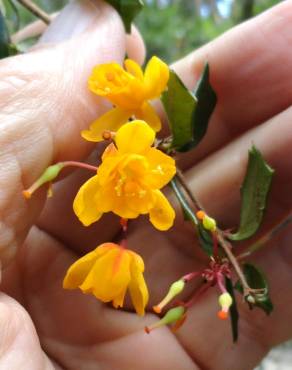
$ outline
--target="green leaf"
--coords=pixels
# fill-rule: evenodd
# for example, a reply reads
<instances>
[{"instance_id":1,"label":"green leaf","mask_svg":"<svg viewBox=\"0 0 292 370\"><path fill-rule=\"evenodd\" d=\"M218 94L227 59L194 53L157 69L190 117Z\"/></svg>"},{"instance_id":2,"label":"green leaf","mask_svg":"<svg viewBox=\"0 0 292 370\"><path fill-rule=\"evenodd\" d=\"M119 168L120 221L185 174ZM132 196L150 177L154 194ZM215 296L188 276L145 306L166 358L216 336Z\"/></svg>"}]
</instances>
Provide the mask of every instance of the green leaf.
<instances>
[{"instance_id":1,"label":"green leaf","mask_svg":"<svg viewBox=\"0 0 292 370\"><path fill-rule=\"evenodd\" d=\"M209 65L210 64L206 63L201 77L198 83L195 93L198 102L193 118L193 142L192 147L196 146L202 139L207 131L209 120L215 108L217 101L217 96L210 83L209 76Z\"/></svg>"},{"instance_id":2,"label":"green leaf","mask_svg":"<svg viewBox=\"0 0 292 370\"><path fill-rule=\"evenodd\" d=\"M266 205L267 197L271 184L271 182L274 171L264 160L259 150L258 151L254 145L249 151L249 156L247 170L241 190L241 210L239 230L234 234L228 235L229 239L237 241L247 239L256 233L262 221L263 215Z\"/></svg>"},{"instance_id":3,"label":"green leaf","mask_svg":"<svg viewBox=\"0 0 292 370\"><path fill-rule=\"evenodd\" d=\"M1 11L0 12L0 59L7 57L10 55L10 39L5 19Z\"/></svg>"},{"instance_id":4,"label":"green leaf","mask_svg":"<svg viewBox=\"0 0 292 370\"><path fill-rule=\"evenodd\" d=\"M5 17L8 22L8 29L10 24L11 24L10 31L12 27L14 31L14 32L19 29L20 23L20 18L19 11L13 0L2 0L3 7L5 8L5 12L3 13Z\"/></svg>"},{"instance_id":5,"label":"green leaf","mask_svg":"<svg viewBox=\"0 0 292 370\"><path fill-rule=\"evenodd\" d=\"M207 130L210 117L216 105L217 100L216 95L209 81L209 66L206 64L194 95L191 91L190 92L187 88L175 73L174 71L170 71L170 76L168 84L168 89L162 94L162 101L168 117L170 126L172 133L172 141L171 148L172 148L180 152L185 152L195 147L203 138Z\"/></svg>"},{"instance_id":6,"label":"green leaf","mask_svg":"<svg viewBox=\"0 0 292 370\"><path fill-rule=\"evenodd\" d=\"M237 304L235 296L233 287L232 280L226 277L225 280L226 284L226 288L228 292L231 296L233 300L233 302L230 308L230 315L232 331L233 342L236 342L238 338L238 327L239 315L237 307Z\"/></svg>"},{"instance_id":7,"label":"green leaf","mask_svg":"<svg viewBox=\"0 0 292 370\"><path fill-rule=\"evenodd\" d=\"M197 100L193 95L186 87L174 71L170 71L170 75L168 85L168 89L162 94L162 101L168 117L172 135L172 140L171 147L179 151L188 150L189 145L193 138L192 118L197 104Z\"/></svg>"},{"instance_id":8,"label":"green leaf","mask_svg":"<svg viewBox=\"0 0 292 370\"><path fill-rule=\"evenodd\" d=\"M273 310L273 304L269 296L268 284L263 272L253 265L246 262L243 266L243 272L247 281L250 287L254 289L263 289L263 293L258 293L254 295L255 301L254 305L262 309L268 316ZM241 284L238 280L234 288L243 293L243 289ZM251 303L250 305L251 309L253 306Z\"/></svg>"},{"instance_id":9,"label":"green leaf","mask_svg":"<svg viewBox=\"0 0 292 370\"><path fill-rule=\"evenodd\" d=\"M121 17L122 19L127 33L131 33L131 24L133 20L136 16L141 10L143 8L144 4L142 0L106 0L107 2L115 8Z\"/></svg>"}]
</instances>

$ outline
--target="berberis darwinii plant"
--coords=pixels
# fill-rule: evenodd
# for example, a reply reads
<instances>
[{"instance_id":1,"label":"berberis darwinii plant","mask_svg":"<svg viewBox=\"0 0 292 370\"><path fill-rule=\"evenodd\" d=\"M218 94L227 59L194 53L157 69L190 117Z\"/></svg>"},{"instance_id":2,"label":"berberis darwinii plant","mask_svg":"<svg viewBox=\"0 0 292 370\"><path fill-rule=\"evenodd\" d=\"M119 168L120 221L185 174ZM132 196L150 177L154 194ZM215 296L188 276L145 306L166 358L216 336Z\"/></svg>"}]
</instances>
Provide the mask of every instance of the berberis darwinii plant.
<instances>
[{"instance_id":1,"label":"berberis darwinii plant","mask_svg":"<svg viewBox=\"0 0 292 370\"><path fill-rule=\"evenodd\" d=\"M153 55L143 72L135 61L128 59L124 61L124 68L115 62L99 65L93 69L88 85L91 92L112 102L112 109L100 117L81 133L83 139L95 142L109 142L101 157L101 164L97 167L84 163L71 161L52 164L31 187L22 193L28 200L34 191L47 182L51 184L65 166L77 166L93 171L94 175L81 186L73 202L74 212L85 227L97 221L106 213L113 212L120 220L123 236L118 244L110 241L101 245L75 262L68 270L63 282L64 289L80 289L83 293L92 294L103 302L111 302L115 308L123 307L125 295L129 291L133 305L138 315L144 315L149 297L148 288L143 276L144 264L142 257L130 249L127 242L127 223L141 215L148 215L152 226L163 232L171 228L175 219L175 210L161 190L169 183L183 210L186 222L190 222L202 248L208 257L208 262L202 271L190 271L172 284L164 298L152 309L160 315L165 307L173 302L161 320L144 329L147 333L162 325L170 324L173 329L178 329L186 319L188 310L208 289L216 287L218 291L219 319L226 319L230 314L234 342L238 335L238 316L234 288L240 292L250 307L259 306L269 315L273 308L268 292L267 282L262 273L254 266L248 263L241 263L234 253L233 243L246 239L255 234L261 224L272 177L273 171L265 162L260 153L254 146L250 149L246 174L241 190L242 205L239 230L233 233L219 229L216 221L202 207L187 185L183 175L175 161L177 153L193 150L206 134L209 120L216 106L216 95L210 83L208 63L204 67L195 92L189 91L178 77L162 60ZM160 97L168 118L171 135L163 138L156 136L162 126L159 116L150 102ZM201 284L188 301L173 301L193 279L201 279Z\"/></svg>"}]
</instances>

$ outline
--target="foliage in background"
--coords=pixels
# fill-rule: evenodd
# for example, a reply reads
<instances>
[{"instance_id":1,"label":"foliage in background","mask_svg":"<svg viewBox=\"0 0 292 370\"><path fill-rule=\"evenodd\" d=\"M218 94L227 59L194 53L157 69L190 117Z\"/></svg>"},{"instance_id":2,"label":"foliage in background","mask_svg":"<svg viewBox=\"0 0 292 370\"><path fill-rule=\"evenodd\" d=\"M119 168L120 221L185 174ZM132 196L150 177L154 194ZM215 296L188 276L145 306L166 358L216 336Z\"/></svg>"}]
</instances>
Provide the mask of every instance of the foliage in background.
<instances>
[{"instance_id":1,"label":"foliage in background","mask_svg":"<svg viewBox=\"0 0 292 370\"><path fill-rule=\"evenodd\" d=\"M260 13L281 1L282 0L165 0L144 0L145 5L143 10L138 16L135 21L141 32L145 40L147 47L147 60L152 55L157 55L167 62L171 62L181 57L216 37L240 22ZM21 27L37 19L15 0L0 0L0 7L14 2L18 10L18 16L11 6L7 6L7 11L6 18L8 28L11 34ZM69 0L35 0L34 2L47 12L52 13L61 9Z\"/></svg>"}]
</instances>

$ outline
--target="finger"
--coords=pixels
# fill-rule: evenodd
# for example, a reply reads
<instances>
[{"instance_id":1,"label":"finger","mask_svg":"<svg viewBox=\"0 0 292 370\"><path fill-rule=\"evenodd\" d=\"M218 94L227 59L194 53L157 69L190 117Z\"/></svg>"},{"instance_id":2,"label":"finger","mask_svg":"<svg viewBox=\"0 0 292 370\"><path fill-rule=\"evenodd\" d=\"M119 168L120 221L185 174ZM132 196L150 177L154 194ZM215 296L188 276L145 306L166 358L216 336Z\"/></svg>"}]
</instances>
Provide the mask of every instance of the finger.
<instances>
[{"instance_id":1,"label":"finger","mask_svg":"<svg viewBox=\"0 0 292 370\"><path fill-rule=\"evenodd\" d=\"M189 88L194 88L206 60L210 63L211 82L218 96L218 104L211 120L207 135L197 149L184 157L184 165L189 167L203 157L229 142L240 134L273 116L290 106L292 101L292 82L290 76L290 66L292 62L292 52L286 48L291 39L291 27L292 1L285 1L253 19L240 25L173 65L174 68Z\"/></svg>"},{"instance_id":2,"label":"finger","mask_svg":"<svg viewBox=\"0 0 292 370\"><path fill-rule=\"evenodd\" d=\"M132 26L131 33L126 35L126 49L127 57L134 60L141 65L145 62L144 61L146 54L146 49L143 38L142 37L138 29L134 26Z\"/></svg>"},{"instance_id":3,"label":"finger","mask_svg":"<svg viewBox=\"0 0 292 370\"><path fill-rule=\"evenodd\" d=\"M91 151L92 146L80 139L80 131L88 126L91 121L104 111L105 106L90 94L86 86L86 80L93 65L112 60L122 61L125 51L125 37L122 23L116 12L102 2L83 1L68 6L72 14L66 10L51 24L57 33L60 23L63 28L58 37L59 44L54 40L53 47L46 46L27 54L6 59L1 62L0 81L1 85L0 104L1 109L0 154L0 178L1 198L0 203L1 225L1 259L5 263L15 251L16 246L23 240L29 227L36 218L42 206L43 192L39 192L31 201L27 202L22 199L21 191L32 184L45 168L52 162L69 159L82 159Z\"/></svg>"},{"instance_id":4,"label":"finger","mask_svg":"<svg viewBox=\"0 0 292 370\"><path fill-rule=\"evenodd\" d=\"M146 336L143 327L153 321L152 315L147 315L143 318L136 315L116 310L99 302L93 297L83 294L79 291L66 291L62 289L62 282L66 270L77 257L67 248L37 228L33 226L16 260L5 270L4 275L2 289L7 292L26 305L39 333L42 346L51 357L55 359L64 368L77 369L95 367L99 365L109 369L148 369L153 368L170 369L194 370L198 368L193 364L188 355L179 345L176 339L166 330L157 331L153 336ZM125 348L132 348L139 356L131 356ZM146 359L141 364L141 358ZM40 280L40 270L42 276Z\"/></svg>"},{"instance_id":5,"label":"finger","mask_svg":"<svg viewBox=\"0 0 292 370\"><path fill-rule=\"evenodd\" d=\"M272 182L272 185L267 204L267 210L264 217L265 223L261 229L263 231L268 229L276 222L290 213L292 204L290 195L290 191L292 183L292 175L290 161L290 150L292 143L292 128L291 123L292 109L290 108L271 119L265 123L251 130L229 145L213 154L196 166L189 170L187 174L190 186L200 201L207 209L208 213L218 220L222 227L235 227L238 222L240 207L240 186L245 175L248 156L247 154L253 143L262 153L264 158L275 171ZM236 220L234 215L238 215Z\"/></svg>"},{"instance_id":6,"label":"finger","mask_svg":"<svg viewBox=\"0 0 292 370\"><path fill-rule=\"evenodd\" d=\"M42 369L47 370L52 370L56 368L46 355L41 348L39 340L33 324L28 314L23 307L19 305L16 301L1 292L0 299L0 314L1 328L0 339L1 349L0 370L8 369L15 370L25 367L34 370Z\"/></svg>"}]
</instances>

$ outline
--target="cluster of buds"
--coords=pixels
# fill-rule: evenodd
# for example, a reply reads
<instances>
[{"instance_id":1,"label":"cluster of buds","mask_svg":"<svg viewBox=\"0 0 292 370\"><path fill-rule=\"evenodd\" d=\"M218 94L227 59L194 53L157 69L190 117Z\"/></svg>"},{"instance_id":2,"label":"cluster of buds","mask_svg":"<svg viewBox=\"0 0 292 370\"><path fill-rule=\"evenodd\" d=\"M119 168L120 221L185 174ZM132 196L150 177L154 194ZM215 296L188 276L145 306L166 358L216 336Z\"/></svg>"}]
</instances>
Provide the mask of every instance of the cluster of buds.
<instances>
[{"instance_id":1,"label":"cluster of buds","mask_svg":"<svg viewBox=\"0 0 292 370\"><path fill-rule=\"evenodd\" d=\"M218 298L218 302L221 309L217 314L218 318L223 319L223 320L228 318L228 313L233 302L231 295L227 291L224 282L224 277L230 278L230 270L228 262L225 260L218 262L211 258L209 267L201 271L191 272L173 283L170 287L166 295L159 304L153 306L153 311L159 315L167 305L184 290L186 283L187 283L195 278L202 277L205 283L197 290L196 290L191 298L188 302L181 302L183 301L174 302L174 307L169 310L163 317L161 320L144 329L148 333L154 329L162 326L163 325L172 325L172 329L175 330L182 325L186 319L187 311L198 299L203 294L212 286L218 286L219 290L221 293Z\"/></svg>"}]
</instances>

